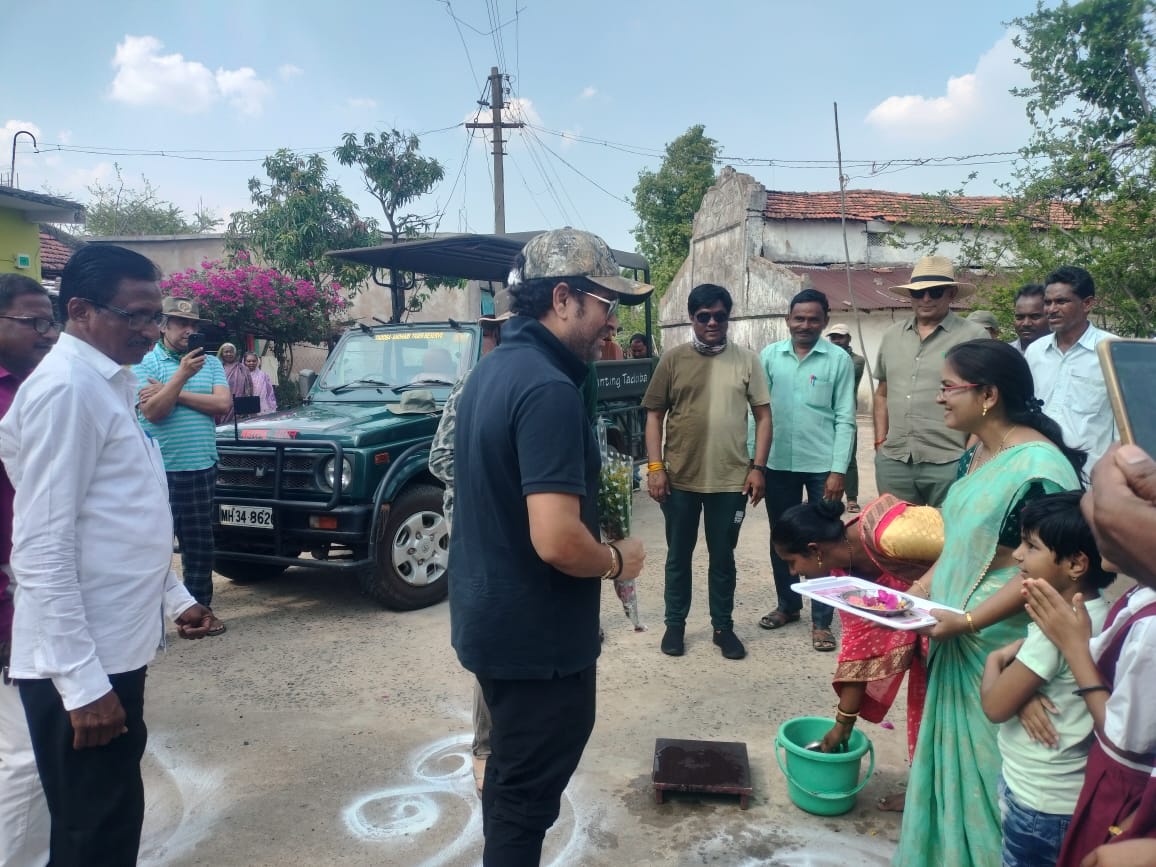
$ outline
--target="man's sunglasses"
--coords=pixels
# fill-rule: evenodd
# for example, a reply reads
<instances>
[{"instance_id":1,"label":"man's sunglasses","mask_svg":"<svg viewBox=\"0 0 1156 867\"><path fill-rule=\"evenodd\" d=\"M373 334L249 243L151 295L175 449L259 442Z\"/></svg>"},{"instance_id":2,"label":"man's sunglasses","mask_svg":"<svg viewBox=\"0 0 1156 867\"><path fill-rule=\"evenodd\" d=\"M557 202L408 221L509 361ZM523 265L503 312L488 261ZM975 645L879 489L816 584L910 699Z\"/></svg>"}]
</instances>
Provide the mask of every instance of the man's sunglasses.
<instances>
[{"instance_id":1,"label":"man's sunglasses","mask_svg":"<svg viewBox=\"0 0 1156 867\"><path fill-rule=\"evenodd\" d=\"M617 312L619 305L619 298L608 299L590 291L576 287L570 287L575 291L594 299L600 302L607 307L607 311L606 315L608 319Z\"/></svg>"},{"instance_id":2,"label":"man's sunglasses","mask_svg":"<svg viewBox=\"0 0 1156 867\"><path fill-rule=\"evenodd\" d=\"M719 324L724 324L728 322L730 313L724 310L722 311L702 311L695 314L694 318L697 323L704 325L709 324L712 320Z\"/></svg>"},{"instance_id":3,"label":"man's sunglasses","mask_svg":"<svg viewBox=\"0 0 1156 867\"><path fill-rule=\"evenodd\" d=\"M9 316L5 315L0 317L2 319L20 322L33 328L36 333L43 336L54 330L59 332L63 327L61 323L55 320L38 317Z\"/></svg>"},{"instance_id":4,"label":"man's sunglasses","mask_svg":"<svg viewBox=\"0 0 1156 867\"><path fill-rule=\"evenodd\" d=\"M932 300L938 300L943 297L949 287L947 286L938 286L926 289L909 289L909 294L912 299L919 300L923 299L928 294Z\"/></svg>"}]
</instances>

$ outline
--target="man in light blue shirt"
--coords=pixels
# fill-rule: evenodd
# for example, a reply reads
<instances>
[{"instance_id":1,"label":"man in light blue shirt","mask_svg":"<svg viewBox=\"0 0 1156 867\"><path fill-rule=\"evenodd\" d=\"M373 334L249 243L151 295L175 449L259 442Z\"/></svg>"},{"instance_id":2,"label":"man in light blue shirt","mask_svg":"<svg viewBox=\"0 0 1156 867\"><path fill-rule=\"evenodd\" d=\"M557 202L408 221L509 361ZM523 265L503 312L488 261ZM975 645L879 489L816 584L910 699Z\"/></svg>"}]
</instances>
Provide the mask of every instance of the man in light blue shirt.
<instances>
[{"instance_id":1,"label":"man in light blue shirt","mask_svg":"<svg viewBox=\"0 0 1156 867\"><path fill-rule=\"evenodd\" d=\"M787 322L791 337L767 346L759 357L770 388L773 437L766 472L766 504L772 527L787 509L802 502L804 489L809 500L841 501L856 430L853 363L846 351L821 337L830 317L827 296L813 289L804 289L791 300ZM773 630L800 619L803 598L789 587L794 582L787 565L771 548L771 560L778 597L778 607L759 620L761 627ZM834 611L829 606L812 602L813 649L832 652L837 646L830 628Z\"/></svg>"},{"instance_id":2,"label":"man in light blue shirt","mask_svg":"<svg viewBox=\"0 0 1156 867\"><path fill-rule=\"evenodd\" d=\"M212 573L214 554L212 515L218 456L216 446L214 417L228 413L233 403L221 362L200 348L189 349L189 338L202 322L196 301L166 296L163 300L164 323L161 329L161 339L134 369L139 385L138 412L143 429L158 442L164 461L175 533L181 547L183 579L188 590L201 605L211 610L213 590ZM225 624L213 615L209 636L224 633Z\"/></svg>"},{"instance_id":3,"label":"man in light blue shirt","mask_svg":"<svg viewBox=\"0 0 1156 867\"><path fill-rule=\"evenodd\" d=\"M1032 342L1025 353L1035 384L1036 397L1044 402L1043 411L1060 425L1066 445L1088 451L1088 458L1083 471L1089 478L1093 467L1117 436L1114 418L1096 348L1101 341L1116 336L1093 326L1088 318L1095 301L1095 288L1092 276L1084 269L1074 266L1062 266L1046 277L1044 303L1051 334Z\"/></svg>"}]
</instances>

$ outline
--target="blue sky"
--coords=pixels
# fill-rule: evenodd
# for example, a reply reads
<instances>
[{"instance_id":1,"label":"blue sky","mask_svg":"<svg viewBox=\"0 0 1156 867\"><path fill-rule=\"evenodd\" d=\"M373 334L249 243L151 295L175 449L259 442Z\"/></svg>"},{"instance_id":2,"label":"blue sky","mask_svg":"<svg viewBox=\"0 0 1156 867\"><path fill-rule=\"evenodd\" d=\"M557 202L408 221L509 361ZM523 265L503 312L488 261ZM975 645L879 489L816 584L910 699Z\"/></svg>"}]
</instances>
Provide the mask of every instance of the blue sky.
<instances>
[{"instance_id":1,"label":"blue sky","mask_svg":"<svg viewBox=\"0 0 1156 867\"><path fill-rule=\"evenodd\" d=\"M327 156L334 177L367 215L380 216L357 176L330 158L343 133L392 128L422 133L422 150L444 163L447 180L413 211L442 214L441 230L493 230L489 145L460 126L474 110L492 64L511 74L515 110L534 128L513 133L506 165L507 228L512 231L572 224L601 234L614 246L632 248L635 217L628 203L640 169L659 167L663 145L700 122L728 156L795 162L795 166L735 165L774 190L837 190L832 102L839 102L844 159L875 162L847 168L851 188L923 192L957 187L972 170L980 175L967 189L989 194L1011 169L1007 156L906 167L887 160L1014 152L1029 134L1021 102L1006 91L1023 80L1004 21L1034 9L1034 0L982 0L953 4L712 0L709 4L669 0L591 0L578 4L547 0L353 0L311 5L242 0L178 3L126 0L111 5L65 0L52 4L9 4L5 29L22 37L0 53L0 150L6 175L14 129L31 129L41 142L38 154L23 137L16 151L18 185L88 200L87 184L110 180L116 162L131 183L146 175L162 196L191 212L199 201L221 216L248 205L247 179L261 173L260 158L280 146ZM141 151L178 153L197 160L145 154ZM488 34L497 15L500 40ZM583 139L622 143L620 150Z\"/></svg>"}]
</instances>

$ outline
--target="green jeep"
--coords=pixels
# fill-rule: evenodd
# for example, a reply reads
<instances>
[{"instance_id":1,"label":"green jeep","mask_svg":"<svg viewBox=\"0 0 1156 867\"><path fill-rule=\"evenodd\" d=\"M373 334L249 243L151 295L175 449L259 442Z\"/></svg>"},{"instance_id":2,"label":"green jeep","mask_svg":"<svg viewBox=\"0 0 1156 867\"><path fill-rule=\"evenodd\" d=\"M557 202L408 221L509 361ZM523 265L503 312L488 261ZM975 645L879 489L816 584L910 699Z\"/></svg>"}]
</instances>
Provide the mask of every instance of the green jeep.
<instances>
[{"instance_id":1,"label":"green jeep","mask_svg":"<svg viewBox=\"0 0 1156 867\"><path fill-rule=\"evenodd\" d=\"M355 571L366 594L390 608L407 611L437 603L448 593L448 537L442 513L443 486L428 471L429 446L452 385L471 370L481 354L481 334L476 322L393 323L361 324L343 335L318 375L299 383L307 393L301 406L218 428L219 473L215 498L216 572L238 582L272 578L293 565ZM380 267L501 282L514 255L534 233L502 236L457 235L331 254ZM650 359L598 363L598 409L607 424L610 445L637 459L644 455L643 414L638 403L651 375ZM619 263L640 257L615 251ZM399 319L398 297L394 292L395 320Z\"/></svg>"}]
</instances>

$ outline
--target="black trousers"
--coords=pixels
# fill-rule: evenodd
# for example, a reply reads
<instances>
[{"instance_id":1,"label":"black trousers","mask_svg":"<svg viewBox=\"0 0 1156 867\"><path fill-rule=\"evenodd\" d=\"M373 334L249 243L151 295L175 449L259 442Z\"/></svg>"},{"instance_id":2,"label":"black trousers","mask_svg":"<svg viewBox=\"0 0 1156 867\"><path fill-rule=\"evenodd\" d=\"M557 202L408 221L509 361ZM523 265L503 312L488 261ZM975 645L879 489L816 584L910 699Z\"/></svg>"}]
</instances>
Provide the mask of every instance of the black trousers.
<instances>
[{"instance_id":1,"label":"black trousers","mask_svg":"<svg viewBox=\"0 0 1156 867\"><path fill-rule=\"evenodd\" d=\"M19 681L20 694L29 725L33 747L51 818L50 867L131 867L137 863L144 812L144 792L140 766L147 738L143 712L146 667L109 677L125 712L128 731L102 747L73 750L73 728L60 696L50 679Z\"/></svg>"},{"instance_id":2,"label":"black trousers","mask_svg":"<svg viewBox=\"0 0 1156 867\"><path fill-rule=\"evenodd\" d=\"M483 793L484 867L538 867L545 833L559 817L561 797L577 765L594 726L596 694L596 665L573 675L546 680L512 680L477 677L492 717L491 754L487 762Z\"/></svg>"}]
</instances>

